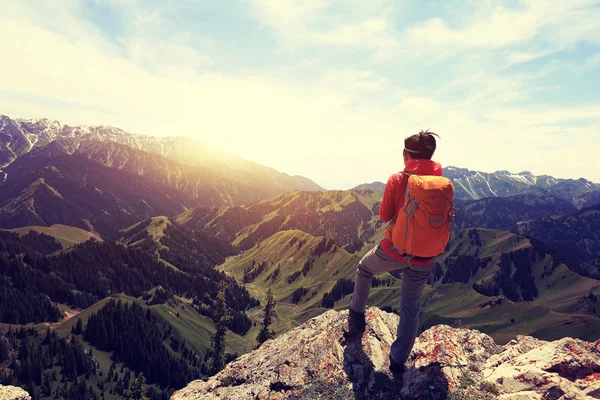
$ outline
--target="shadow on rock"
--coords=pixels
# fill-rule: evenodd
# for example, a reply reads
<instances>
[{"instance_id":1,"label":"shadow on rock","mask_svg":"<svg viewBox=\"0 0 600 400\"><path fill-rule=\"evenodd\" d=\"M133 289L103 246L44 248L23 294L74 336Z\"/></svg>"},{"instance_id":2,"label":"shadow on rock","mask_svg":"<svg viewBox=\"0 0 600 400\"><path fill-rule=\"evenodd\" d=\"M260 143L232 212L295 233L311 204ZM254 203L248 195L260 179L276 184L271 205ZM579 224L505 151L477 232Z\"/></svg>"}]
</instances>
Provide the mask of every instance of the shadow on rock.
<instances>
[{"instance_id":1,"label":"shadow on rock","mask_svg":"<svg viewBox=\"0 0 600 400\"><path fill-rule=\"evenodd\" d=\"M352 384L354 399L394 399L411 400L415 399L432 400L440 400L447 399L449 395L448 382L439 363L435 363L419 368L410 368L403 374L393 374L389 371L387 361L384 368L380 370L376 370L372 360L365 352L360 337L346 341L344 351L344 369L349 380ZM389 355L385 354L386 360Z\"/></svg>"},{"instance_id":2,"label":"shadow on rock","mask_svg":"<svg viewBox=\"0 0 600 400\"><path fill-rule=\"evenodd\" d=\"M440 363L436 362L419 368L410 367L403 375L404 384L402 389L403 399L423 399L440 400L449 398L449 389L448 380L443 371Z\"/></svg>"},{"instance_id":3,"label":"shadow on rock","mask_svg":"<svg viewBox=\"0 0 600 400\"><path fill-rule=\"evenodd\" d=\"M400 399L400 391L402 387L402 380L401 376L394 377L387 371L376 371L373 363L370 358L365 352L362 345L361 338L356 338L346 341L344 351L344 370L347 374L348 380L352 383L352 387L355 399L371 399L375 398Z\"/></svg>"}]
</instances>

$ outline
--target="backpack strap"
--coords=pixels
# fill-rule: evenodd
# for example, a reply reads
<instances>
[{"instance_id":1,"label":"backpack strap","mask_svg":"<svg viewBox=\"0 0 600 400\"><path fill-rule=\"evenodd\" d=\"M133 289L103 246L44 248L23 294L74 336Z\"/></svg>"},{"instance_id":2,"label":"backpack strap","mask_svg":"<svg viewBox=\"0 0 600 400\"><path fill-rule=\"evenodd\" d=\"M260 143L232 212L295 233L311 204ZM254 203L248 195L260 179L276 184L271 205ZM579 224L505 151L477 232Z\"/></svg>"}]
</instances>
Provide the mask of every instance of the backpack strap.
<instances>
[{"instance_id":1,"label":"backpack strap","mask_svg":"<svg viewBox=\"0 0 600 400\"><path fill-rule=\"evenodd\" d=\"M454 201L452 201L451 206L451 208L449 214L450 223L451 225L450 230L449 243L453 238L453 228L455 217L456 210Z\"/></svg>"},{"instance_id":2,"label":"backpack strap","mask_svg":"<svg viewBox=\"0 0 600 400\"><path fill-rule=\"evenodd\" d=\"M407 216L406 220L406 224L403 241L406 241L407 237L408 230L409 224L409 218L413 217L421 201L416 201L410 194L410 190L407 182L405 197L408 201L405 200L405 204L402 209L406 212ZM411 207L409 211L408 207L409 203Z\"/></svg>"}]
</instances>

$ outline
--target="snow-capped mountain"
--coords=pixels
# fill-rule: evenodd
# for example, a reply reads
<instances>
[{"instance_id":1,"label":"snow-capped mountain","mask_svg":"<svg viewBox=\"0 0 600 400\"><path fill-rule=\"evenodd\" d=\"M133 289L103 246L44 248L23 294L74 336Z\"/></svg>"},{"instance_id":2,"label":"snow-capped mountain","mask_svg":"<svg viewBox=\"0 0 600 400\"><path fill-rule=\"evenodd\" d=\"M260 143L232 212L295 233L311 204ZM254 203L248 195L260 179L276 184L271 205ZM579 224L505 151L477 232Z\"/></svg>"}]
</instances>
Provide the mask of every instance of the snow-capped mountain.
<instances>
[{"instance_id":1,"label":"snow-capped mountain","mask_svg":"<svg viewBox=\"0 0 600 400\"><path fill-rule=\"evenodd\" d=\"M462 199L479 199L489 197L504 197L518 194L533 188L542 188L564 199L577 203L579 198L588 193L600 190L600 185L582 178L578 179L559 179L546 175L537 176L527 171L518 173L514 173L504 170L488 173L450 166L444 169L444 175L453 181L456 197Z\"/></svg>"},{"instance_id":2,"label":"snow-capped mountain","mask_svg":"<svg viewBox=\"0 0 600 400\"><path fill-rule=\"evenodd\" d=\"M0 137L3 153L0 159L0 165L7 165L16 158L36 148L44 146L57 139L78 138L93 139L104 142L116 142L140 150L161 155L179 162L195 164L202 163L202 160L192 160L191 155L200 147L208 153L212 150L204 144L182 136L174 137L157 137L130 133L115 127L101 125L95 126L73 126L61 124L60 122L47 119L12 119L6 116L0 116ZM234 158L242 158L233 154L225 154Z\"/></svg>"},{"instance_id":3,"label":"snow-capped mountain","mask_svg":"<svg viewBox=\"0 0 600 400\"><path fill-rule=\"evenodd\" d=\"M91 139L103 142L113 142L146 152L160 155L166 158L180 163L203 166L214 172L245 183L259 181L263 185L267 179L269 185L280 187L282 191L299 190L324 190L320 186L305 177L289 175L244 159L239 155L212 148L205 144L183 136L157 137L130 133L111 126L72 126L48 119L14 119L0 115L0 169L5 167L19 157L58 139ZM0 184L4 179L4 173L0 172Z\"/></svg>"},{"instance_id":4,"label":"snow-capped mountain","mask_svg":"<svg viewBox=\"0 0 600 400\"><path fill-rule=\"evenodd\" d=\"M474 200L492 197L506 197L522 193L534 188L542 188L559 197L573 203L578 208L595 204L594 199L598 198L598 192L600 192L600 185L583 178L577 179L558 179L548 175L534 175L530 172L513 173L504 170L488 173L450 166L444 168L444 175L453 181L455 191L455 198L463 200ZM359 185L353 189L371 189L375 191L383 191L386 185L382 182L375 182L367 184Z\"/></svg>"},{"instance_id":5,"label":"snow-capped mountain","mask_svg":"<svg viewBox=\"0 0 600 400\"><path fill-rule=\"evenodd\" d=\"M444 175L452 180L455 186L455 192L458 197L465 198L478 199L488 197L502 197L512 195L530 187L537 186L547 189L560 182L551 176L536 176L529 172L522 172L517 174L504 170L488 173L450 166L444 169Z\"/></svg>"}]
</instances>

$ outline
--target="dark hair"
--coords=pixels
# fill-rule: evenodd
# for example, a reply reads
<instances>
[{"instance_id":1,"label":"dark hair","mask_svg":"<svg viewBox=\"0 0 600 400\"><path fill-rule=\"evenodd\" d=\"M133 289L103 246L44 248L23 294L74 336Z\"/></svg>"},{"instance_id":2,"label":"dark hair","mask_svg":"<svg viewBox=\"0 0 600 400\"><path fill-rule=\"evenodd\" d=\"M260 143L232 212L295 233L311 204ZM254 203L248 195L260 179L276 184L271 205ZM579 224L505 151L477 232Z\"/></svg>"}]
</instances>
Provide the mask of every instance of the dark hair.
<instances>
[{"instance_id":1,"label":"dark hair","mask_svg":"<svg viewBox=\"0 0 600 400\"><path fill-rule=\"evenodd\" d=\"M440 137L437 134L428 130L424 131L421 130L419 133L406 138L404 142L405 146L404 150L414 159L431 159L436 149L436 141L435 137Z\"/></svg>"}]
</instances>

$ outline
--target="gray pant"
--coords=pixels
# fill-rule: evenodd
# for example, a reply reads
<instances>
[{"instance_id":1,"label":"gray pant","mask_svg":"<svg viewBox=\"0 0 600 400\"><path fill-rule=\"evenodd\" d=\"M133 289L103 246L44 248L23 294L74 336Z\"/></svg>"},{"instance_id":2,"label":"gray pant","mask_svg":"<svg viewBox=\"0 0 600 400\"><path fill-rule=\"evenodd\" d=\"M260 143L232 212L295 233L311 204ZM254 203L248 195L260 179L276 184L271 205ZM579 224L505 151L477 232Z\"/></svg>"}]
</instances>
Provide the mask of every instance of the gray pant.
<instances>
[{"instance_id":1,"label":"gray pant","mask_svg":"<svg viewBox=\"0 0 600 400\"><path fill-rule=\"evenodd\" d=\"M378 245L365 255L358 265L353 295L350 308L357 312L365 312L367 302L373 276L395 270L402 270L402 283L400 307L400 318L397 330L397 337L391 348L391 356L394 361L402 364L406 362L414 344L418 329L419 318L421 307L421 297L425 284L433 269L433 262L427 265L410 265L406 262L393 259Z\"/></svg>"}]
</instances>

